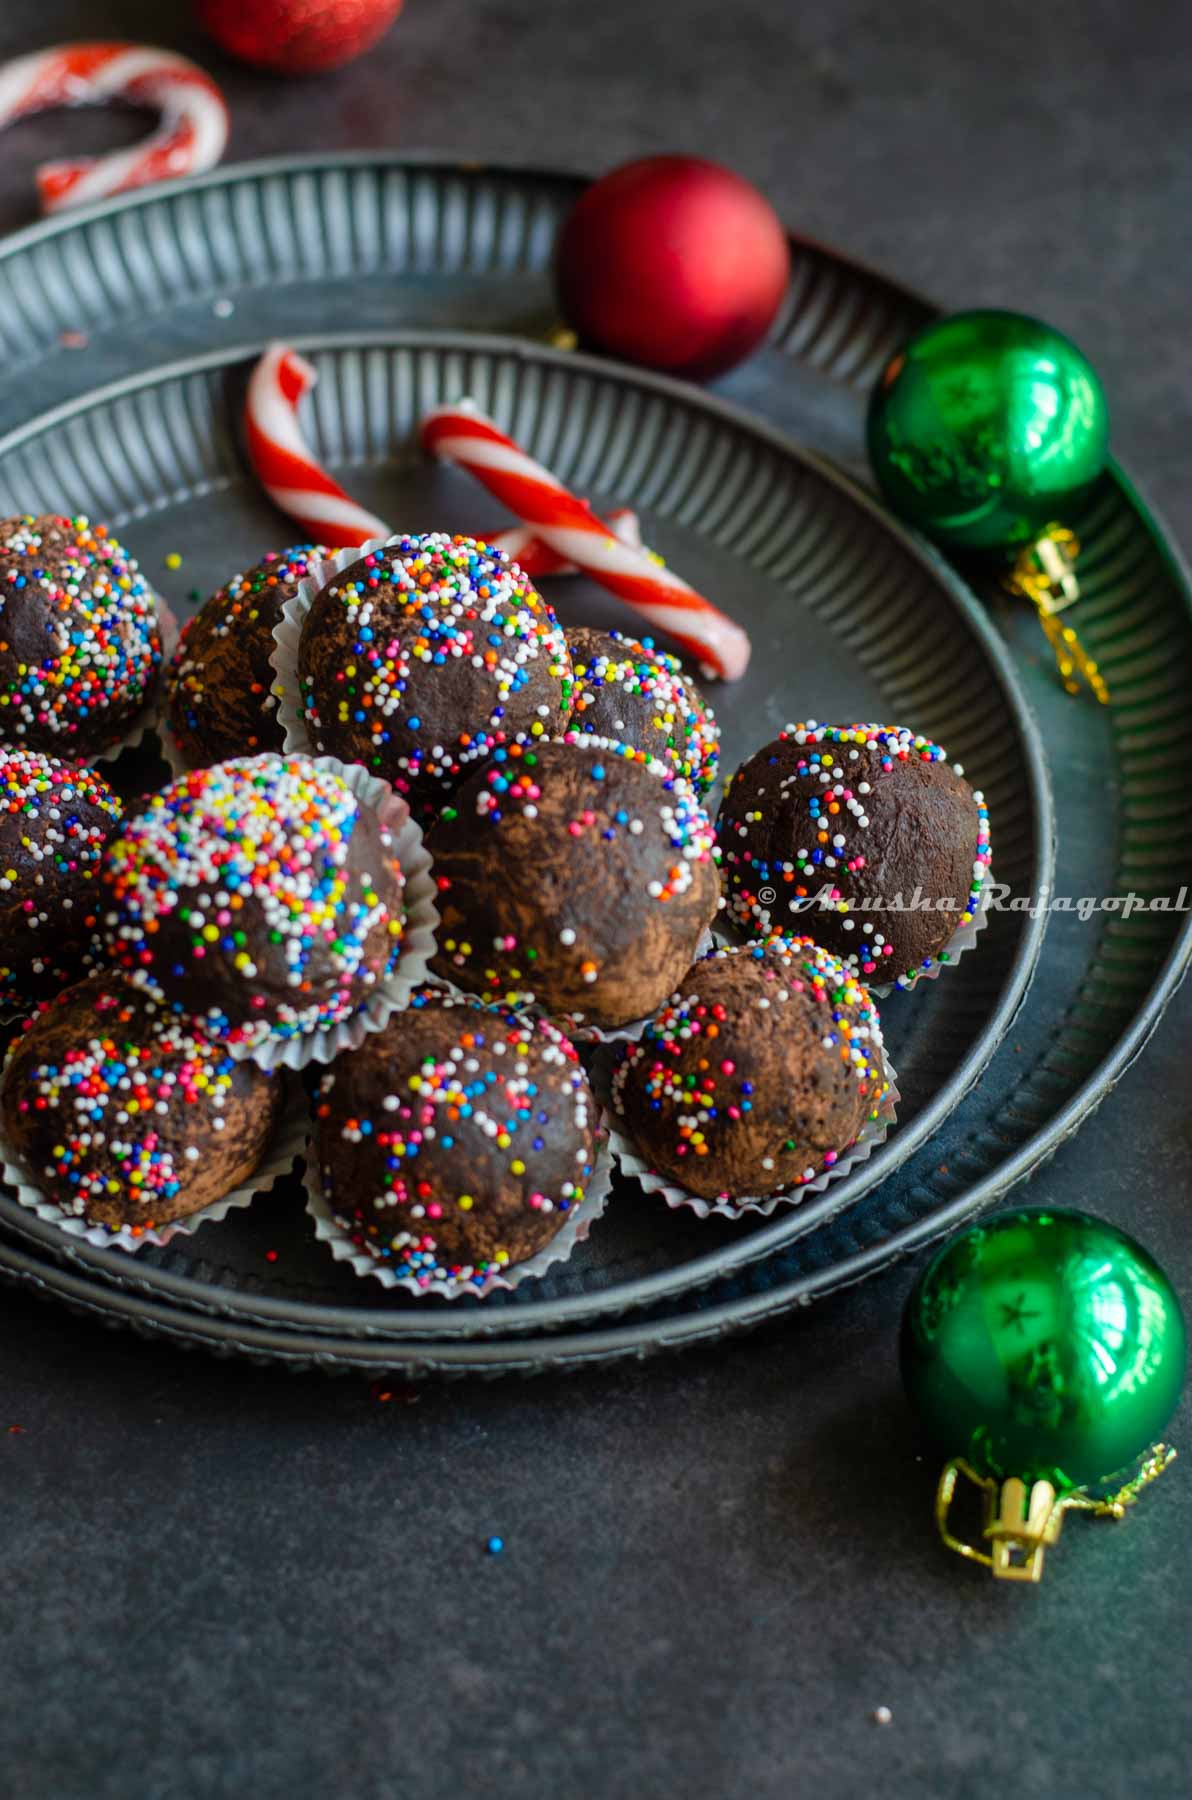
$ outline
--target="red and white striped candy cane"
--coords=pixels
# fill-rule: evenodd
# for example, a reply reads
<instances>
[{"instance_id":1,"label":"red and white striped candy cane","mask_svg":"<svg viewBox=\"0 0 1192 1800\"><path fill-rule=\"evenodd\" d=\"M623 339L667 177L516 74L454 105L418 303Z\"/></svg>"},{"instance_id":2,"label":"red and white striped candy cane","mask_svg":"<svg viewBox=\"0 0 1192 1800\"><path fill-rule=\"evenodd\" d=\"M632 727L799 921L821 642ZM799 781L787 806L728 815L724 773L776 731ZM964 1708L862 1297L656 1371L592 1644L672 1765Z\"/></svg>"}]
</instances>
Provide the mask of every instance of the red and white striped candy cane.
<instances>
[{"instance_id":1,"label":"red and white striped candy cane","mask_svg":"<svg viewBox=\"0 0 1192 1800\"><path fill-rule=\"evenodd\" d=\"M244 426L248 450L255 473L275 505L300 525L310 541L347 548L393 535L388 525L355 502L316 461L305 442L297 415L297 404L318 378L315 369L288 345L273 344L260 359L249 382L244 413Z\"/></svg>"},{"instance_id":2,"label":"red and white striped candy cane","mask_svg":"<svg viewBox=\"0 0 1192 1800\"><path fill-rule=\"evenodd\" d=\"M617 595L699 661L704 672L732 680L742 675L749 661L750 643L744 631L669 569L654 561L648 552L619 542L584 501L570 493L550 472L531 458L467 399L455 406L433 409L422 422L422 441L428 450L465 468L535 532L550 548Z\"/></svg>"},{"instance_id":3,"label":"red and white striped candy cane","mask_svg":"<svg viewBox=\"0 0 1192 1800\"><path fill-rule=\"evenodd\" d=\"M347 548L394 535L391 527L355 502L318 463L306 443L297 414L298 404L318 378L315 369L290 347L274 343L261 358L250 381L244 415L247 444L254 470L273 502L302 528L312 542L324 542ZM517 561L531 579L576 571L530 531L519 526L488 539ZM638 518L629 508L608 514L608 529L627 543L641 542Z\"/></svg>"},{"instance_id":4,"label":"red and white striped candy cane","mask_svg":"<svg viewBox=\"0 0 1192 1800\"><path fill-rule=\"evenodd\" d=\"M200 172L217 165L226 147L229 125L227 108L217 85L202 69L184 57L162 49L125 42L81 42L38 51L0 65L0 128L30 114L57 107L96 104L118 99L160 112L159 128L136 146L106 155L45 163L35 171L43 213L53 213L162 180Z\"/></svg>"},{"instance_id":5,"label":"red and white striped candy cane","mask_svg":"<svg viewBox=\"0 0 1192 1800\"><path fill-rule=\"evenodd\" d=\"M493 546L502 550L534 581L548 576L577 574L577 566L554 552L529 526L520 526L491 536L487 539ZM611 510L600 517L610 533L621 542L639 548L643 545L638 515L631 509L622 507Z\"/></svg>"}]
</instances>

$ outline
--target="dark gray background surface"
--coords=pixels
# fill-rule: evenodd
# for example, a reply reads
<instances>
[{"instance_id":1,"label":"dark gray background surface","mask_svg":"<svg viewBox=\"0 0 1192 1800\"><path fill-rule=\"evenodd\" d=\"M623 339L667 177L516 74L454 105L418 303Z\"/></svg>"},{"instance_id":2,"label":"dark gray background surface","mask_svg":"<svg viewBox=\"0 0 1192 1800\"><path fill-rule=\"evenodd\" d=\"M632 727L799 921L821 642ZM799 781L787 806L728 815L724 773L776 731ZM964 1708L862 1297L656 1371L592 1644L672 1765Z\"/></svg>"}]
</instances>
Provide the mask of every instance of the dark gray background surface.
<instances>
[{"instance_id":1,"label":"dark gray background surface","mask_svg":"<svg viewBox=\"0 0 1192 1800\"><path fill-rule=\"evenodd\" d=\"M899 1398L893 1347L911 1270L901 1269L759 1336L633 1371L530 1383L391 1391L220 1364L102 1331L5 1287L0 1301L0 1795L43 1796L555 1797L864 1795L1181 1796L1188 1792L1191 1407L1171 1428L1189 1455L1123 1526L1072 1521L1041 1589L999 1588L946 1556L931 1535L934 1466ZM230 158L320 147L428 147L479 158L597 169L636 153L680 147L724 158L765 186L792 227L840 246L951 304L1006 304L1045 314L1073 333L1103 371L1115 413L1114 443L1187 545L1192 539L1188 282L1192 274L1192 28L1181 4L874 5L864 0L603 0L413 0L390 38L365 61L320 82L278 83L230 66L191 32L176 0L7 0L0 14L0 58L75 36L129 36L188 49L224 81L235 117ZM1188 992L1117 1092L1022 1197L1092 1207L1142 1236L1192 1302ZM42 156L132 140L133 120L55 115L10 131L0 152L0 228L32 217L30 169Z\"/></svg>"}]
</instances>

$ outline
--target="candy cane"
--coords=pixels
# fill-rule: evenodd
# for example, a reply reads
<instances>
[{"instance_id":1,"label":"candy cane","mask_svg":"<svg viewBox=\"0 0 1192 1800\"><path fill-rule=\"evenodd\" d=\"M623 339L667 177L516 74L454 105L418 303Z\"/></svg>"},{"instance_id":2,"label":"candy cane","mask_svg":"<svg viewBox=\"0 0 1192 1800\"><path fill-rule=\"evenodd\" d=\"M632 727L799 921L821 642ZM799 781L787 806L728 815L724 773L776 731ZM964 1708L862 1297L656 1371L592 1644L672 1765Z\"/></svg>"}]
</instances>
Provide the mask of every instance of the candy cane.
<instances>
[{"instance_id":1,"label":"candy cane","mask_svg":"<svg viewBox=\"0 0 1192 1800\"><path fill-rule=\"evenodd\" d=\"M160 127L136 146L97 158L89 157L42 164L35 172L43 212L52 213L168 178L200 172L218 164L228 138L228 112L219 88L203 70L182 56L161 49L124 42L82 42L39 51L0 65L0 128L20 118L55 107L103 103L117 98L161 113Z\"/></svg>"},{"instance_id":2,"label":"candy cane","mask_svg":"<svg viewBox=\"0 0 1192 1800\"><path fill-rule=\"evenodd\" d=\"M733 680L745 672L751 650L745 632L647 551L618 542L586 503L569 492L550 472L527 455L467 399L456 406L436 408L422 420L422 442L429 451L468 470L558 554L616 594L700 661L703 672Z\"/></svg>"},{"instance_id":3,"label":"candy cane","mask_svg":"<svg viewBox=\"0 0 1192 1800\"><path fill-rule=\"evenodd\" d=\"M502 550L533 580L555 575L571 575L579 572L575 564L564 559L543 542L530 527L521 526L490 536L488 540L493 546ZM610 533L621 542L639 549L643 546L638 515L630 508L616 508L600 517Z\"/></svg>"},{"instance_id":4,"label":"candy cane","mask_svg":"<svg viewBox=\"0 0 1192 1800\"><path fill-rule=\"evenodd\" d=\"M251 377L245 402L244 423L248 452L255 472L275 505L297 522L311 541L347 548L392 535L389 526L355 502L314 459L304 440L296 410L299 401L318 379L312 366L288 346L276 343L262 355Z\"/></svg>"},{"instance_id":5,"label":"candy cane","mask_svg":"<svg viewBox=\"0 0 1192 1800\"><path fill-rule=\"evenodd\" d=\"M245 407L245 429L250 459L256 474L276 506L291 517L313 542L324 542L347 548L394 535L390 526L354 502L315 459L303 437L296 406L317 380L317 372L294 349L275 343L261 357L250 380ZM488 540L516 560L531 579L576 571L530 531L515 527ZM641 542L637 515L624 507L608 515L607 528L626 543Z\"/></svg>"}]
</instances>

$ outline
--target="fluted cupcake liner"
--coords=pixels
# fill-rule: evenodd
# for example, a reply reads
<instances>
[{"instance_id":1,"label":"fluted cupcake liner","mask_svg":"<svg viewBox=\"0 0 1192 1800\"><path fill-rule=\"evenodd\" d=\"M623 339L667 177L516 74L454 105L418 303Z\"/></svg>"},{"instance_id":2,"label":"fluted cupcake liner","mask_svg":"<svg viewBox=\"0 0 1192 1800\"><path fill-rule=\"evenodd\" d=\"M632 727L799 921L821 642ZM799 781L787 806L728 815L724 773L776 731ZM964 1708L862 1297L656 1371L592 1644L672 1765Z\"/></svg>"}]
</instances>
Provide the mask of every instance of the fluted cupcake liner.
<instances>
[{"instance_id":1,"label":"fluted cupcake liner","mask_svg":"<svg viewBox=\"0 0 1192 1800\"><path fill-rule=\"evenodd\" d=\"M952 968L961 957L975 946L988 921L987 903L992 873L988 868L982 884L980 898L972 917L957 928L942 950L926 968L900 975L895 981L882 984L867 982L863 975L857 978L869 986L869 991L880 999L898 991L912 991L922 982L935 980L943 973Z\"/></svg>"},{"instance_id":2,"label":"fluted cupcake liner","mask_svg":"<svg viewBox=\"0 0 1192 1800\"><path fill-rule=\"evenodd\" d=\"M175 1237L193 1234L202 1225L222 1220L233 1210L245 1208L289 1174L306 1147L307 1111L302 1093L297 1087L289 1097L266 1155L249 1180L204 1207L162 1225L138 1231L128 1226L115 1230L73 1214L46 1195L37 1184L35 1174L22 1161L0 1123L0 1178L22 1207L59 1228L66 1235L100 1248L117 1247L133 1254L149 1244L164 1248ZM5 1074L15 1046L11 1046L4 1067Z\"/></svg>"},{"instance_id":3,"label":"fluted cupcake liner","mask_svg":"<svg viewBox=\"0 0 1192 1800\"><path fill-rule=\"evenodd\" d=\"M462 1277L450 1281L401 1275L384 1259L356 1240L337 1218L323 1190L318 1158L308 1149L305 1165L306 1210L313 1220L316 1238L327 1246L334 1260L347 1264L357 1276L376 1280L388 1290L399 1289L416 1296L432 1294L451 1301L467 1295L482 1298L497 1290L513 1290L524 1280L542 1276L550 1267L567 1260L605 1210L612 1186L612 1165L602 1114L597 1121L598 1144L593 1172L580 1205L574 1208L551 1242L527 1260L487 1274L479 1281Z\"/></svg>"},{"instance_id":4,"label":"fluted cupcake liner","mask_svg":"<svg viewBox=\"0 0 1192 1800\"><path fill-rule=\"evenodd\" d=\"M876 1118L865 1123L854 1144L840 1154L833 1166L807 1182L772 1195L710 1199L694 1194L649 1167L625 1132L611 1099L611 1063L602 1063L593 1072L593 1084L599 1100L606 1105L611 1159L621 1174L635 1178L646 1193L661 1195L670 1209L688 1209L701 1219L714 1216L732 1219L771 1216L780 1206L799 1206L808 1195L820 1193L864 1161L883 1143L895 1121L900 1096L893 1067L883 1052L885 1078L889 1084Z\"/></svg>"},{"instance_id":5,"label":"fluted cupcake liner","mask_svg":"<svg viewBox=\"0 0 1192 1800\"><path fill-rule=\"evenodd\" d=\"M397 962L360 1008L347 1019L317 1031L286 1037L272 1035L228 1046L233 1060L253 1060L266 1071L284 1067L297 1071L312 1063L326 1064L346 1050L358 1048L368 1034L381 1030L391 1017L406 1007L414 990L426 980L434 951L438 917L429 851L404 799L384 781L360 767L329 756L311 756L313 767L340 777L359 802L375 811L382 828L390 835L392 852L402 872L405 921Z\"/></svg>"}]
</instances>

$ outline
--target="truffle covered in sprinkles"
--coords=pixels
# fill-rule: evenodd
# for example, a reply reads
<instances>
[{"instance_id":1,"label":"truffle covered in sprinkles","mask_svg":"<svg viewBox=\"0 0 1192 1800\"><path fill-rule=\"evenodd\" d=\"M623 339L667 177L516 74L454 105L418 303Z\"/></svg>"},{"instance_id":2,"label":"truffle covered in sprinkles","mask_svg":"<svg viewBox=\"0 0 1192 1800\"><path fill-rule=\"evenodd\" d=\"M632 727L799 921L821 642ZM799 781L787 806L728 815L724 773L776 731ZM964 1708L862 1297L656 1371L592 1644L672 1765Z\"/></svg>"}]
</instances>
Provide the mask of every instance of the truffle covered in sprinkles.
<instances>
[{"instance_id":1,"label":"truffle covered in sprinkles","mask_svg":"<svg viewBox=\"0 0 1192 1800\"><path fill-rule=\"evenodd\" d=\"M218 1037L255 1048L265 1041L315 1033L349 1018L362 1007L398 957L403 926L402 878L387 830L340 776L301 756L263 756L226 762L185 776L154 797L111 846L105 868L107 902L103 930L108 955L134 982L171 1001Z\"/></svg>"},{"instance_id":2,"label":"truffle covered in sprinkles","mask_svg":"<svg viewBox=\"0 0 1192 1800\"><path fill-rule=\"evenodd\" d=\"M611 1083L613 1106L638 1151L654 1170L694 1195L721 1201L763 1197L798 1189L832 1168L879 1112L888 1092L879 1015L868 992L837 958L808 939L773 937L744 946L716 949L691 968L637 1043L620 1045Z\"/></svg>"},{"instance_id":3,"label":"truffle covered in sprinkles","mask_svg":"<svg viewBox=\"0 0 1192 1800\"><path fill-rule=\"evenodd\" d=\"M136 563L104 525L92 525L84 516L28 515L0 521L0 741L83 761L117 746L148 699L163 655L155 599Z\"/></svg>"},{"instance_id":4,"label":"truffle covered in sprinkles","mask_svg":"<svg viewBox=\"0 0 1192 1800\"><path fill-rule=\"evenodd\" d=\"M169 723L188 766L196 767L260 751L282 751L286 734L277 716L276 675L270 660L274 646L273 632L286 601L292 597L300 584L333 554L327 547L305 544L267 555L245 573L237 574L213 594L186 625L166 673L166 700Z\"/></svg>"},{"instance_id":5,"label":"truffle covered in sprinkles","mask_svg":"<svg viewBox=\"0 0 1192 1800\"><path fill-rule=\"evenodd\" d=\"M919 975L949 960L948 943L960 927L971 922L980 904L991 857L989 818L983 795L973 790L939 745L907 729L865 724L837 727L811 722L790 726L746 761L730 780L716 823L730 917L745 929L806 931L872 982L911 986Z\"/></svg>"},{"instance_id":6,"label":"truffle covered in sprinkles","mask_svg":"<svg viewBox=\"0 0 1192 1800\"><path fill-rule=\"evenodd\" d=\"M470 538L432 533L398 537L338 572L314 598L302 623L298 651L298 698L313 747L383 775L423 818L432 814L473 765L501 746L555 736L569 712L572 680L566 641L553 613L522 571L499 550Z\"/></svg>"},{"instance_id":7,"label":"truffle covered in sprinkles","mask_svg":"<svg viewBox=\"0 0 1192 1800\"><path fill-rule=\"evenodd\" d=\"M515 1268L545 1248L584 1201L597 1155L597 1107L573 1046L551 1023L422 989L416 992L411 1007L337 1061L322 1077L315 1105L315 1147L325 1196L340 1225L360 1248L425 1289L433 1283L485 1285L491 1276Z\"/></svg>"},{"instance_id":8,"label":"truffle covered in sprinkles","mask_svg":"<svg viewBox=\"0 0 1192 1800\"><path fill-rule=\"evenodd\" d=\"M656 648L651 637L637 640L616 631L605 632L586 627L567 628L565 632L574 672L571 724L576 730L625 742L656 757L690 780L701 798L715 782L719 757L719 730L712 711L674 655Z\"/></svg>"},{"instance_id":9,"label":"truffle covered in sprinkles","mask_svg":"<svg viewBox=\"0 0 1192 1800\"><path fill-rule=\"evenodd\" d=\"M49 1002L28 1024L5 1069L0 1097L5 1133L36 1187L68 1214L115 1231L127 1227L136 1235L201 1209L248 1181L265 1156L283 1104L281 1082L250 1063L237 1062L201 1029L108 971L98 971Z\"/></svg>"},{"instance_id":10,"label":"truffle covered in sprinkles","mask_svg":"<svg viewBox=\"0 0 1192 1800\"><path fill-rule=\"evenodd\" d=\"M601 738L568 736L568 741L507 747L471 776L444 810L428 837L438 886L441 926L433 968L445 978L493 1003L535 1006L566 1024L616 1029L646 1016L671 992L720 904L711 826L690 785L639 750Z\"/></svg>"},{"instance_id":11,"label":"truffle covered in sprinkles","mask_svg":"<svg viewBox=\"0 0 1192 1800\"><path fill-rule=\"evenodd\" d=\"M101 861L106 844L121 828L121 802L100 775L29 750L0 751L0 1006L47 995L81 969L98 921Z\"/></svg>"}]
</instances>

